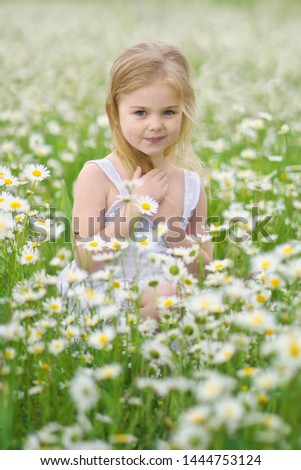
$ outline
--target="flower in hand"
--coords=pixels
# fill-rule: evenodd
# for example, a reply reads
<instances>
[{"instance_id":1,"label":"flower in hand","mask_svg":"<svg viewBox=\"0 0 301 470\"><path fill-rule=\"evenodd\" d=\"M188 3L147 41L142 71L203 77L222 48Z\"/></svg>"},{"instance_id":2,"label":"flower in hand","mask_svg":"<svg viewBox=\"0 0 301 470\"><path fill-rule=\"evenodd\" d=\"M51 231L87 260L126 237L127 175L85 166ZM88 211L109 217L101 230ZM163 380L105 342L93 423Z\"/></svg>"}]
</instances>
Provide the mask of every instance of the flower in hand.
<instances>
[{"instance_id":1,"label":"flower in hand","mask_svg":"<svg viewBox=\"0 0 301 470\"><path fill-rule=\"evenodd\" d=\"M157 201L150 196L140 196L136 198L135 203L138 208L139 212L145 215L151 216L157 213L159 205Z\"/></svg>"}]
</instances>

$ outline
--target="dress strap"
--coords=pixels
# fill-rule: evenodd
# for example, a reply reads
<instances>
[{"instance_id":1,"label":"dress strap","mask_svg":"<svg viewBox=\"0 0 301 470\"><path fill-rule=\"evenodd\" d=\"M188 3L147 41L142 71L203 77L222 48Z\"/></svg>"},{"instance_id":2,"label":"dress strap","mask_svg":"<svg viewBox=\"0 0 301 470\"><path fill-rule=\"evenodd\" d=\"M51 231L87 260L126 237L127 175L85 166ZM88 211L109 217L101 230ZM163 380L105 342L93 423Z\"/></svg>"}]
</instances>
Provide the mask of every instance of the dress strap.
<instances>
[{"instance_id":1,"label":"dress strap","mask_svg":"<svg viewBox=\"0 0 301 470\"><path fill-rule=\"evenodd\" d=\"M196 207L199 200L200 195L201 183L200 176L195 172L185 169L184 170L185 185L184 202L184 208L183 212L184 224L186 226L194 211Z\"/></svg>"},{"instance_id":2,"label":"dress strap","mask_svg":"<svg viewBox=\"0 0 301 470\"><path fill-rule=\"evenodd\" d=\"M90 160L86 162L85 162L84 166L88 164L89 163L94 163L98 165L103 171L106 175L113 183L117 188L121 196L124 197L128 196L128 192L120 175L116 169L113 163L106 157L105 158L96 160Z\"/></svg>"}]
</instances>

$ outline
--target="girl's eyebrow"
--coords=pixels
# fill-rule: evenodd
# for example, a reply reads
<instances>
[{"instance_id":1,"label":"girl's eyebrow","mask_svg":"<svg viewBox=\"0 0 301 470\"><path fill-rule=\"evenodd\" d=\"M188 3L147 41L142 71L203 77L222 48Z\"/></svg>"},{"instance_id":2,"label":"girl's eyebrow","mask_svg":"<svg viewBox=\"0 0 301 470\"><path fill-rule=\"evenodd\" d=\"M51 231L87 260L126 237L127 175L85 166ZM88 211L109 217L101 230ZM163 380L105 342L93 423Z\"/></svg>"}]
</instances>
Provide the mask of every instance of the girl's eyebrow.
<instances>
[{"instance_id":1,"label":"girl's eyebrow","mask_svg":"<svg viewBox=\"0 0 301 470\"><path fill-rule=\"evenodd\" d=\"M139 105L133 105L129 107L132 108L136 108L143 109L147 109L147 107ZM166 106L163 108L162 109L178 108L181 106L179 105L169 105L171 106Z\"/></svg>"}]
</instances>

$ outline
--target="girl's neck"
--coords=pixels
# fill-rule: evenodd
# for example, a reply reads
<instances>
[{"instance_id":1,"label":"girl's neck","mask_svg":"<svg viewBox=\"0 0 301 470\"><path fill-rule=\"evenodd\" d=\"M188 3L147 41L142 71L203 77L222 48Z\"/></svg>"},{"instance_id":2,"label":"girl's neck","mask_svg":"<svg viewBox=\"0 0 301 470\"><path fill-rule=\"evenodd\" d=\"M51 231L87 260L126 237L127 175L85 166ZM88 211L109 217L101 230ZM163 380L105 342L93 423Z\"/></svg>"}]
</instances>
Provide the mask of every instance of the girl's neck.
<instances>
[{"instance_id":1,"label":"girl's neck","mask_svg":"<svg viewBox=\"0 0 301 470\"><path fill-rule=\"evenodd\" d=\"M159 168L166 172L167 174L172 172L175 168L175 166L170 162L168 158L162 157L154 158L153 156L152 161L154 168ZM120 173L122 172L125 179L130 179L128 172L122 163L119 156L114 152L112 152L109 156L110 160L114 163L118 165L119 170L121 170Z\"/></svg>"}]
</instances>

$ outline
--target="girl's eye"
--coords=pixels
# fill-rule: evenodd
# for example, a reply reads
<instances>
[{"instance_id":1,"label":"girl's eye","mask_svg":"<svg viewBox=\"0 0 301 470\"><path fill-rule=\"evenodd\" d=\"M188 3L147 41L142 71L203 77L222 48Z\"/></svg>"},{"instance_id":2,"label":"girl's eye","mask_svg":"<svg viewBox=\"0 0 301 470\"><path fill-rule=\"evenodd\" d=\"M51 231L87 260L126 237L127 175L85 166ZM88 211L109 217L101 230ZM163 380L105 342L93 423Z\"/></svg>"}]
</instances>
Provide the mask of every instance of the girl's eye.
<instances>
[{"instance_id":1,"label":"girl's eye","mask_svg":"<svg viewBox=\"0 0 301 470\"><path fill-rule=\"evenodd\" d=\"M146 115L146 111L142 110L139 110L134 113L138 116L145 116Z\"/></svg>"},{"instance_id":2,"label":"girl's eye","mask_svg":"<svg viewBox=\"0 0 301 470\"><path fill-rule=\"evenodd\" d=\"M164 113L166 115L174 115L175 113L175 111L171 110L165 110Z\"/></svg>"}]
</instances>

